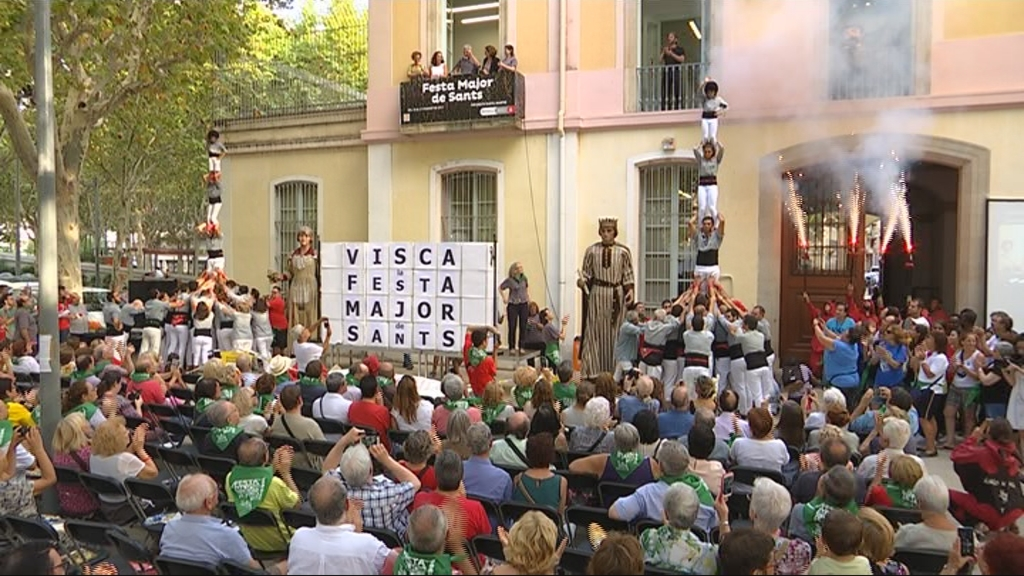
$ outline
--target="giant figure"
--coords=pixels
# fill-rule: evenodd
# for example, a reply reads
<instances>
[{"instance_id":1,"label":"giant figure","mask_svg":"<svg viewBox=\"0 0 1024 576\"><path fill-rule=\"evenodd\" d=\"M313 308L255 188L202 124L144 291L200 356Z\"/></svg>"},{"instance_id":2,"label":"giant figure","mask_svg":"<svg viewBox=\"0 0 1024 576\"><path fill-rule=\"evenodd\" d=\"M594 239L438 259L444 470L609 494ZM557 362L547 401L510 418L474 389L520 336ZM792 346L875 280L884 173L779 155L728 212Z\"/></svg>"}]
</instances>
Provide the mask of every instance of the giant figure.
<instances>
[{"instance_id":1,"label":"giant figure","mask_svg":"<svg viewBox=\"0 0 1024 576\"><path fill-rule=\"evenodd\" d=\"M614 372L614 349L618 331L624 319L626 306L634 300L634 273L631 253L628 247L616 242L618 233L617 220L612 218L599 219L599 234L602 240L587 248L577 284L583 290L583 335L581 355L583 377L591 378L603 372Z\"/></svg>"},{"instance_id":2,"label":"giant figure","mask_svg":"<svg viewBox=\"0 0 1024 576\"><path fill-rule=\"evenodd\" d=\"M287 301L289 326L293 327L300 324L306 327L313 327L320 317L318 311L319 287L317 277L318 256L314 247L313 229L302 225L296 234L299 245L286 262L287 271L283 274L271 274L271 281L289 281L289 287Z\"/></svg>"}]
</instances>

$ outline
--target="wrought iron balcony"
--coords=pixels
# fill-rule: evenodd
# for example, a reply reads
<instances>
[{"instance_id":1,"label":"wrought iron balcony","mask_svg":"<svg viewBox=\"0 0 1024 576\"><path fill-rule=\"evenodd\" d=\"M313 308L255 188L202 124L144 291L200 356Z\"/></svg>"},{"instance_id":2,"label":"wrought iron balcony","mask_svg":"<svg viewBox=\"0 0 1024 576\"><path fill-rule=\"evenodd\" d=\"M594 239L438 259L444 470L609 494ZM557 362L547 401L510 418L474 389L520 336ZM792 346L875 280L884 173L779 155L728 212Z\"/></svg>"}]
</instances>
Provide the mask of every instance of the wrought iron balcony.
<instances>
[{"instance_id":1,"label":"wrought iron balcony","mask_svg":"<svg viewBox=\"0 0 1024 576\"><path fill-rule=\"evenodd\" d=\"M701 63L690 63L667 66L663 64L636 68L636 112L645 112L696 109L701 103L699 90L705 76L704 71L706 67Z\"/></svg>"}]
</instances>

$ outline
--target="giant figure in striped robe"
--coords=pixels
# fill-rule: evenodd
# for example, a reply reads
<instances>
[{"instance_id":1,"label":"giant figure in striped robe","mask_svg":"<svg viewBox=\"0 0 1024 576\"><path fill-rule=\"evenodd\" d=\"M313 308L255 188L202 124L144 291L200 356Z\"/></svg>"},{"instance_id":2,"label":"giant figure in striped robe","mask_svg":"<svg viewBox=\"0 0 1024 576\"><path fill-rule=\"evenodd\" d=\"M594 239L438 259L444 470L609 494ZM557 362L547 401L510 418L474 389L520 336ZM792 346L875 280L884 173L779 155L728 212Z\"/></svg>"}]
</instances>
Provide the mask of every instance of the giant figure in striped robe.
<instances>
[{"instance_id":1,"label":"giant figure in striped robe","mask_svg":"<svg viewBox=\"0 0 1024 576\"><path fill-rule=\"evenodd\" d=\"M630 248L615 242L618 232L616 219L604 218L599 221L599 233L602 241L589 246L585 253L582 269L577 283L583 292L583 335L581 351L583 377L591 378L603 372L613 373L615 366L614 349L619 329L624 319L626 306L634 300L634 273Z\"/></svg>"}]
</instances>

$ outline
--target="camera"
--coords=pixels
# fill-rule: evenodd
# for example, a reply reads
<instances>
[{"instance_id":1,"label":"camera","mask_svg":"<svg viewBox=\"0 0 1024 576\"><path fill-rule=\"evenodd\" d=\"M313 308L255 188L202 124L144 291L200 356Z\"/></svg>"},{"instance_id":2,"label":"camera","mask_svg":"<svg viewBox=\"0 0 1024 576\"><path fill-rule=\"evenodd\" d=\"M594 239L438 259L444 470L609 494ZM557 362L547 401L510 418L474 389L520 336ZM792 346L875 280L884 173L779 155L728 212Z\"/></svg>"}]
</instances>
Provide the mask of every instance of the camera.
<instances>
[{"instance_id":1,"label":"camera","mask_svg":"<svg viewBox=\"0 0 1024 576\"><path fill-rule=\"evenodd\" d=\"M140 392L136 391L129 394L128 393L127 399L132 402L133 402L137 401L140 397Z\"/></svg>"},{"instance_id":2,"label":"camera","mask_svg":"<svg viewBox=\"0 0 1024 576\"><path fill-rule=\"evenodd\" d=\"M367 448L380 443L380 439L378 435L373 434L369 434L362 437L360 442Z\"/></svg>"}]
</instances>

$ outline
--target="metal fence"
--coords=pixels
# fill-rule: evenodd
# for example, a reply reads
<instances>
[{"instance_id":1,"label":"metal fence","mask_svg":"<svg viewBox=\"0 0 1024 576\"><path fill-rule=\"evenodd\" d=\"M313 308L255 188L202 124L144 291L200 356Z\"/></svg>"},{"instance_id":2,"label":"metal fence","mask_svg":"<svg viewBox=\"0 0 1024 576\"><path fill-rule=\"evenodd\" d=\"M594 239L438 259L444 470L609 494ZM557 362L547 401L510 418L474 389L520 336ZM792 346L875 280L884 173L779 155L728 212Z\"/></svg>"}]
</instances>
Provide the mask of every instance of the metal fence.
<instances>
[{"instance_id":1,"label":"metal fence","mask_svg":"<svg viewBox=\"0 0 1024 576\"><path fill-rule=\"evenodd\" d=\"M674 299L691 285L696 253L688 231L688 220L692 217L695 206L694 191L696 187L697 171L694 162L676 162L640 167L639 174L641 199L640 226L640 252L636 257L639 263L639 274L640 296L644 302L656 307L665 299Z\"/></svg>"},{"instance_id":2,"label":"metal fence","mask_svg":"<svg viewBox=\"0 0 1024 576\"><path fill-rule=\"evenodd\" d=\"M302 180L294 180L275 184L274 196L275 259L276 271L286 271L289 257L296 247L298 229L305 226L312 229L316 239L318 216L318 200L319 188L316 182Z\"/></svg>"},{"instance_id":3,"label":"metal fence","mask_svg":"<svg viewBox=\"0 0 1024 576\"><path fill-rule=\"evenodd\" d=\"M218 71L218 94L214 103L215 118L219 120L256 119L261 117L348 110L356 115L365 113L366 92L368 77L368 25L363 21L345 27L286 31L261 43L252 54L235 62L221 65Z\"/></svg>"},{"instance_id":4,"label":"metal fence","mask_svg":"<svg viewBox=\"0 0 1024 576\"><path fill-rule=\"evenodd\" d=\"M496 236L497 228L497 176L494 172L482 171L461 171L442 175L443 203L443 233L444 241L453 242L492 242Z\"/></svg>"},{"instance_id":5,"label":"metal fence","mask_svg":"<svg viewBox=\"0 0 1024 576\"><path fill-rule=\"evenodd\" d=\"M662 65L640 67L636 68L636 93L637 101L636 110L640 112L697 109L701 104L699 90L705 76L705 67L701 62L668 66Z\"/></svg>"}]
</instances>

